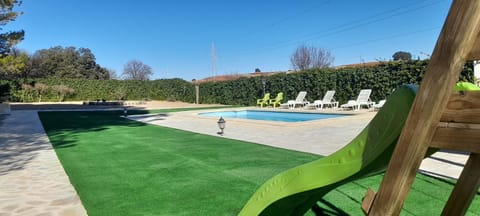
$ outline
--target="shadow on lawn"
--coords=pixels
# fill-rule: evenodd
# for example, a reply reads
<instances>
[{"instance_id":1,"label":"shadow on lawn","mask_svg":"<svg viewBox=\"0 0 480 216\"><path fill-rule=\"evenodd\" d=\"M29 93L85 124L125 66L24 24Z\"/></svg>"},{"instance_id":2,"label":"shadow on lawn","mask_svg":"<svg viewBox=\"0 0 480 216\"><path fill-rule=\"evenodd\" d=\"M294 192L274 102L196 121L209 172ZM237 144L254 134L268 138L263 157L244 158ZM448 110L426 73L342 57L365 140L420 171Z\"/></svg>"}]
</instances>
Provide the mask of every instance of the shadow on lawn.
<instances>
[{"instance_id":1,"label":"shadow on lawn","mask_svg":"<svg viewBox=\"0 0 480 216\"><path fill-rule=\"evenodd\" d=\"M75 146L76 139L75 138L76 134L87 132L98 132L106 130L113 126L132 127L142 127L148 125L146 123L130 120L123 117L125 114L123 109L119 109L115 110L96 110L90 111L86 110L78 111L42 111L38 112L41 121L55 148L65 148ZM168 113L182 111L208 109L225 108L225 106L221 106L219 107L185 108L177 108L156 110L136 109L127 110L127 115L138 115L151 114L150 118L147 122L151 121L162 120L169 116Z\"/></svg>"},{"instance_id":2,"label":"shadow on lawn","mask_svg":"<svg viewBox=\"0 0 480 216\"><path fill-rule=\"evenodd\" d=\"M317 216L326 216L330 215L341 216L349 216L349 214L341 209L337 207L331 203L323 199L322 198L319 202L331 209L326 209L321 207L317 204L314 205L311 209L315 214Z\"/></svg>"},{"instance_id":3,"label":"shadow on lawn","mask_svg":"<svg viewBox=\"0 0 480 216\"><path fill-rule=\"evenodd\" d=\"M132 109L145 109L144 107L140 107L124 105L105 105L101 104L95 105L71 104L54 104L56 103L48 104L40 104L20 103L14 103L16 104L11 104L11 109L15 111L18 110L37 110L41 111L56 110L70 110L68 111L76 110L80 111L85 110L110 110L114 109L119 110L123 110L123 108Z\"/></svg>"},{"instance_id":4,"label":"shadow on lawn","mask_svg":"<svg viewBox=\"0 0 480 216\"><path fill-rule=\"evenodd\" d=\"M134 127L145 126L146 123L139 122L130 120L122 117L125 115L123 109L116 109L118 110L85 111L87 110L79 111L41 111L38 113L46 132L50 135L57 135L60 133L71 132L98 131L108 129L109 126L119 126ZM150 121L163 120L167 117L169 112L173 112L194 110L211 109L224 108L229 106L222 106L218 107L187 108L178 108L154 110L140 109L130 109L126 111L128 116L133 115L152 114Z\"/></svg>"},{"instance_id":5,"label":"shadow on lawn","mask_svg":"<svg viewBox=\"0 0 480 216\"><path fill-rule=\"evenodd\" d=\"M92 132L102 132L114 126L131 127L138 127L145 126L145 123L129 120L122 117L124 111L120 110L114 111L80 111L58 112L40 112L38 113L44 128L51 140L54 147L57 148L66 148L75 146L77 141L77 135L81 133ZM149 110L131 110L131 114L148 114Z\"/></svg>"}]
</instances>

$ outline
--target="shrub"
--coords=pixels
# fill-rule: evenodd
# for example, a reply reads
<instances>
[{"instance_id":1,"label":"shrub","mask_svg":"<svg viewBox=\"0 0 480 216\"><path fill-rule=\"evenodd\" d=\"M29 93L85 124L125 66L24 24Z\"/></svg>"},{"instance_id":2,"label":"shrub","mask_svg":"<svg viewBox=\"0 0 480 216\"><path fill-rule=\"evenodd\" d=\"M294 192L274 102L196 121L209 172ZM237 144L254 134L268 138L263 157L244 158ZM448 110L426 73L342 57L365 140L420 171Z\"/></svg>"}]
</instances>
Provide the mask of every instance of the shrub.
<instances>
[{"instance_id":1,"label":"shrub","mask_svg":"<svg viewBox=\"0 0 480 216\"><path fill-rule=\"evenodd\" d=\"M53 85L51 88L52 90L56 92L57 96L59 102L62 102L65 98L65 96L73 94L75 92L74 89L67 87L69 86L61 85Z\"/></svg>"}]
</instances>

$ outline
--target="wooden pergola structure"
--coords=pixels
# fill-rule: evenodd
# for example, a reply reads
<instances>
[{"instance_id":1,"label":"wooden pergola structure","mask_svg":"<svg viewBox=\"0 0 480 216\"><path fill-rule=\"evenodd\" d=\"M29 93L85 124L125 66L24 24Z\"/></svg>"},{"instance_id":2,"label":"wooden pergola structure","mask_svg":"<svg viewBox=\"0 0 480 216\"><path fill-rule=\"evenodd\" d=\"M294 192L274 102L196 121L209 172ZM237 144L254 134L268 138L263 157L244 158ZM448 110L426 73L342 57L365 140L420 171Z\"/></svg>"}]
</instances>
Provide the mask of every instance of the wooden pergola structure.
<instances>
[{"instance_id":1,"label":"wooden pergola structure","mask_svg":"<svg viewBox=\"0 0 480 216\"><path fill-rule=\"evenodd\" d=\"M399 215L404 202L412 185L420 165L429 148L449 149L470 152L469 158L456 185L443 210L442 215L464 215L476 193L480 184L480 91L462 92L453 93L454 86L464 65L467 60L480 59L480 0L454 0L449 13L434 50L424 78L421 85L381 185L377 194L372 191L368 191L361 208L368 215Z\"/></svg>"}]
</instances>

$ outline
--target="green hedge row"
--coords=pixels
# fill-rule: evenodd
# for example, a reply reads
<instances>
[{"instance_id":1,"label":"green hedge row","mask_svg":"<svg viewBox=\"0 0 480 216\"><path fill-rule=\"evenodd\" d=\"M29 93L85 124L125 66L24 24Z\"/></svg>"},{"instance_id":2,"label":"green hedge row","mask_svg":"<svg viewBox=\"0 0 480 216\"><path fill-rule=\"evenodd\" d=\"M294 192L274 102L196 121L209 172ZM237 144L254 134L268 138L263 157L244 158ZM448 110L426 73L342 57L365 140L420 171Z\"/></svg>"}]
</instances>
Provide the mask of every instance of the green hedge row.
<instances>
[{"instance_id":1,"label":"green hedge row","mask_svg":"<svg viewBox=\"0 0 480 216\"><path fill-rule=\"evenodd\" d=\"M257 99L263 97L263 91L268 92L274 97L279 92L284 92L284 101L295 98L299 91L307 91L306 99L310 101L321 99L327 90L336 90L335 99L341 103L355 99L361 89L372 89L371 100L378 101L385 98L396 88L404 84L412 83L419 84L422 79L428 63L427 60L416 61L386 62L376 66L333 69L310 70L302 72L286 73L280 73L275 75L246 78L241 78L236 80L219 82L209 82L200 84L200 102L206 104L255 105ZM96 80L74 79L35 79L30 80L0 81L0 96L9 96L11 101L38 101L39 96L31 93L28 97L22 89L22 84L28 84L32 86L36 83L42 83L50 86L63 85L73 89L74 93L66 96L65 100L75 101L95 100L99 99L114 100L121 98L131 100L151 99L156 100L176 100L188 102L195 102L194 84L181 79L168 79L149 81L125 80ZM473 82L473 63L467 63L459 79L465 81ZM53 90L45 92L42 96L42 101L58 101L58 94Z\"/></svg>"},{"instance_id":2,"label":"green hedge row","mask_svg":"<svg viewBox=\"0 0 480 216\"><path fill-rule=\"evenodd\" d=\"M331 90L336 90L335 99L341 103L344 103L349 100L355 99L361 89L372 89L371 100L378 101L385 98L396 88L404 84L419 84L423 78L428 62L427 60L414 61L386 62L377 66L333 69L309 70L309 71L290 73L283 73L271 76L266 76L250 78L242 78L237 80L221 82L213 82L205 83L200 85L200 99L201 103L215 103L235 105L255 105L257 99L263 97L263 83L265 83L265 92L271 93L271 97L275 97L278 92L284 92L284 101L295 99L299 91L307 91L307 100L312 101L323 98L326 91ZM460 80L473 82L473 63L467 63L464 68Z\"/></svg>"},{"instance_id":3,"label":"green hedge row","mask_svg":"<svg viewBox=\"0 0 480 216\"><path fill-rule=\"evenodd\" d=\"M38 95L32 94L28 97L25 96L25 92L22 88L22 84L28 84L33 86L37 83L41 83L48 86L61 85L65 85L74 90L73 94L67 96L64 100L72 101L99 100L116 100L122 98L128 100L141 100L143 99L181 101L194 102L194 87L191 83L181 79L166 79L150 81L126 80L98 80L76 79L31 79L29 80L20 80L10 81L8 87L2 87L10 90L10 101L38 101ZM58 98L54 90L47 90L42 96L42 101L57 101Z\"/></svg>"}]
</instances>

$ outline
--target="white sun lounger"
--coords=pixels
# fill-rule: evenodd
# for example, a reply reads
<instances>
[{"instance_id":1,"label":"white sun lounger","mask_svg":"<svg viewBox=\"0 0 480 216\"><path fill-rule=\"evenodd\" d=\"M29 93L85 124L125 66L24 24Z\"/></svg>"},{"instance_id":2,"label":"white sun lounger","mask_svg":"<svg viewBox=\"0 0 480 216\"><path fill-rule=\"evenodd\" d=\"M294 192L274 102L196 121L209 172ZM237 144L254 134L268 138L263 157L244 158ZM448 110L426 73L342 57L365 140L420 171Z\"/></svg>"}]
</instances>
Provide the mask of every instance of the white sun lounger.
<instances>
[{"instance_id":1,"label":"white sun lounger","mask_svg":"<svg viewBox=\"0 0 480 216\"><path fill-rule=\"evenodd\" d=\"M335 90L330 90L326 92L322 100L316 100L312 103L307 106L307 107L311 108L322 109L325 107L330 106L334 108L337 108L338 106L338 102L334 100L333 96L335 95Z\"/></svg>"},{"instance_id":2,"label":"white sun lounger","mask_svg":"<svg viewBox=\"0 0 480 216\"><path fill-rule=\"evenodd\" d=\"M294 109L298 106L305 106L310 103L304 99L307 93L306 91L300 91L295 100L288 100L287 103L281 104L281 107L287 108L288 107L290 109Z\"/></svg>"},{"instance_id":3,"label":"white sun lounger","mask_svg":"<svg viewBox=\"0 0 480 216\"><path fill-rule=\"evenodd\" d=\"M363 106L367 106L369 108L371 108L373 105L375 103L370 100L370 95L372 91L371 89L362 89L359 94L356 100L350 100L345 104L341 105L341 108L344 109L350 108L354 110L361 110L359 109Z\"/></svg>"},{"instance_id":4,"label":"white sun lounger","mask_svg":"<svg viewBox=\"0 0 480 216\"><path fill-rule=\"evenodd\" d=\"M373 109L376 111L381 109L386 102L385 98L384 100L380 100L378 104L373 105Z\"/></svg>"}]
</instances>

